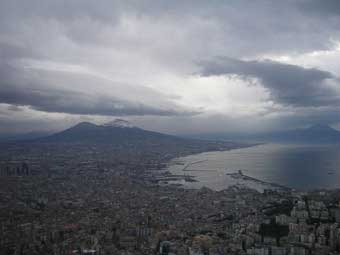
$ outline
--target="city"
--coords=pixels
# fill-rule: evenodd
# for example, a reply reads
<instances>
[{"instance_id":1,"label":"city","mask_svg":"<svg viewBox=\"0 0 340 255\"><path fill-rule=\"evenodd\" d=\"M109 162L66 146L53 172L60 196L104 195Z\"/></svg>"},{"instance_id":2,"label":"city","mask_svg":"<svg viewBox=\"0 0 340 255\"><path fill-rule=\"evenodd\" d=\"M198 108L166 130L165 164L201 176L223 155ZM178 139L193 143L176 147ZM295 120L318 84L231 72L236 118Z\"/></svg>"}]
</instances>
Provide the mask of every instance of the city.
<instances>
[{"instance_id":1,"label":"city","mask_svg":"<svg viewBox=\"0 0 340 255\"><path fill-rule=\"evenodd\" d=\"M109 158L101 146L94 147L80 146L61 146L60 150L48 151L47 144L32 144L18 147L14 145L6 147L6 152L1 157L0 197L1 201L1 254L181 254L185 255L251 254L339 254L340 242L340 190L323 190L311 192L300 192L292 190L266 190L262 193L245 187L234 186L218 192L207 188L197 190L187 189L177 185L159 185L155 178L170 158L180 154L184 155L193 152L177 149L176 154L169 155L170 148L163 151L144 149L139 159L137 151L124 149L125 155L112 153ZM205 150L198 147L192 151Z\"/></svg>"}]
</instances>

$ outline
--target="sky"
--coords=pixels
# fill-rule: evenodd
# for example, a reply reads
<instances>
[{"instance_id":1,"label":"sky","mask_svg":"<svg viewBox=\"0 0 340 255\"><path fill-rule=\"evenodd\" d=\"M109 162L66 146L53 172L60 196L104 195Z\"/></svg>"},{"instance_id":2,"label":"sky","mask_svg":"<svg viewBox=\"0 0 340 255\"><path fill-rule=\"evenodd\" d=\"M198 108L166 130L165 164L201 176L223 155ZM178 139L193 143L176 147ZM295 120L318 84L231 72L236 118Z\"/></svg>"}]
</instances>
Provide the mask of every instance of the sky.
<instances>
[{"instance_id":1,"label":"sky","mask_svg":"<svg viewBox=\"0 0 340 255\"><path fill-rule=\"evenodd\" d=\"M290 129L317 124L328 124L340 129L340 0L288 0L284 1L250 0L180 0L167 1L127 0L116 1L112 0L95 1L91 0L32 0L28 1L12 0L0 0L0 133L56 132L82 121L88 121L100 124L116 118L123 118L142 128L175 134L238 132L245 133Z\"/></svg>"}]
</instances>

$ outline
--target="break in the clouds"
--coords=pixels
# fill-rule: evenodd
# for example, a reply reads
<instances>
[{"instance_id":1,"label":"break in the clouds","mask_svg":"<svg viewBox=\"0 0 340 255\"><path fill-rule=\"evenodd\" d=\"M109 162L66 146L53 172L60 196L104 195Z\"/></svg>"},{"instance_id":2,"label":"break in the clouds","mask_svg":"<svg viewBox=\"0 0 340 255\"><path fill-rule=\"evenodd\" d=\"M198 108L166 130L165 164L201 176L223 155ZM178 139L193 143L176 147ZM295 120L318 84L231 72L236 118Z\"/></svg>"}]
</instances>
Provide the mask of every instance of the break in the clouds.
<instances>
[{"instance_id":1,"label":"break in the clouds","mask_svg":"<svg viewBox=\"0 0 340 255\"><path fill-rule=\"evenodd\" d=\"M35 0L30 1L5 0L0 2L0 112L1 132L34 130L40 127L45 130L56 127L62 128L83 119L100 122L116 116L124 116L146 128L170 132L208 132L238 130L255 130L308 125L319 122L333 124L340 123L339 82L340 72L337 67L340 63L340 14L338 1L304 0L273 1L257 0L205 1L201 0L175 1L151 1L147 0L103 1L77 0L73 1Z\"/></svg>"}]
</instances>

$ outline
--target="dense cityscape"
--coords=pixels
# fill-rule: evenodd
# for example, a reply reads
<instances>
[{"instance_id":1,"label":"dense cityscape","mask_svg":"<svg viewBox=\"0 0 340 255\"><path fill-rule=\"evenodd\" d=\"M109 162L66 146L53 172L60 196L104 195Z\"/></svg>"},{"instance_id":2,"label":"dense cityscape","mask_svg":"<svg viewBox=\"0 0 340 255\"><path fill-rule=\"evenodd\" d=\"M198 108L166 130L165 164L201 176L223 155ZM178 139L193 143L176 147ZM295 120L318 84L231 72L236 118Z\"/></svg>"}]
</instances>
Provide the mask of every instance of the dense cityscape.
<instances>
[{"instance_id":1,"label":"dense cityscape","mask_svg":"<svg viewBox=\"0 0 340 255\"><path fill-rule=\"evenodd\" d=\"M162 146L163 150L152 147L136 151L136 147L115 148L101 145L96 146L34 143L7 144L2 146L0 189L0 226L1 254L168 254L191 255L250 254L294 255L313 254L340 254L340 191L324 190L309 192L300 192L289 189L280 189L266 190L262 193L246 187L234 186L219 191L203 188L197 190L187 189L183 186L167 184L168 178L182 178L163 170L172 157L208 150L203 143L199 145L178 146L176 150ZM213 142L209 142L209 149L231 149L242 145Z\"/></svg>"}]
</instances>

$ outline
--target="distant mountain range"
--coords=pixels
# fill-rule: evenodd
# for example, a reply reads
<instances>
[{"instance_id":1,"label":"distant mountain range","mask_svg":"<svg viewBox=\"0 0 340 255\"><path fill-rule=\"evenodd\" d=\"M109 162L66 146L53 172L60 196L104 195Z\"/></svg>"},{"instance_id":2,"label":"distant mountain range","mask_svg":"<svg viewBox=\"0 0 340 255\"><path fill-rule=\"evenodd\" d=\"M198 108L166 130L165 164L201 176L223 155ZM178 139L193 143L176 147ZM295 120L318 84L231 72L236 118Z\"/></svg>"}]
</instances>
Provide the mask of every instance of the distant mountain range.
<instances>
[{"instance_id":1,"label":"distant mountain range","mask_svg":"<svg viewBox=\"0 0 340 255\"><path fill-rule=\"evenodd\" d=\"M180 137L142 129L133 125L125 120L118 119L101 125L97 125L89 122L82 122L68 129L51 135L46 133L32 133L8 136L0 136L0 141L18 141L22 140L47 143L77 143L100 144L109 144L113 145L126 144L140 144L144 143L173 144L189 143L194 144L204 143L204 140L223 140L245 142L267 142L290 143L319 144L340 144L340 131L329 126L320 124L305 128L297 129L286 131L261 133L255 134L237 134L223 133L190 135L185 137Z\"/></svg>"},{"instance_id":2,"label":"distant mountain range","mask_svg":"<svg viewBox=\"0 0 340 255\"><path fill-rule=\"evenodd\" d=\"M193 138L210 139L224 139L228 140L231 139L234 141L240 141L263 142L293 143L312 144L340 144L340 131L337 130L327 125L319 124L307 128L303 128L285 131L269 132L265 133L251 134L234 134L227 133L211 134L204 134L189 136Z\"/></svg>"},{"instance_id":3,"label":"distant mountain range","mask_svg":"<svg viewBox=\"0 0 340 255\"><path fill-rule=\"evenodd\" d=\"M340 132L337 130L327 125L323 125L319 124L320 125L315 125L308 128L298 129L289 131L270 133L272 134L262 135L265 140L281 142L309 143L316 144L340 144Z\"/></svg>"}]
</instances>

